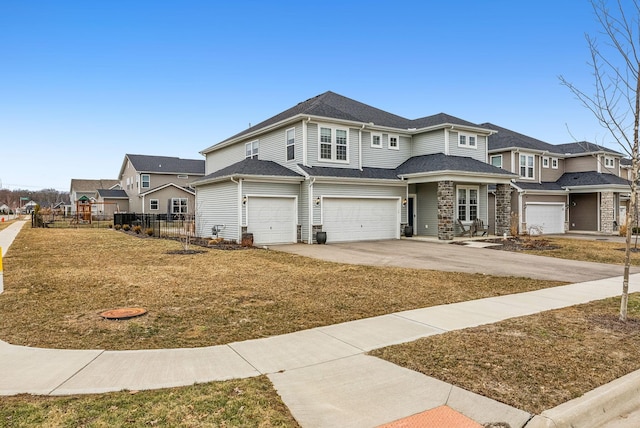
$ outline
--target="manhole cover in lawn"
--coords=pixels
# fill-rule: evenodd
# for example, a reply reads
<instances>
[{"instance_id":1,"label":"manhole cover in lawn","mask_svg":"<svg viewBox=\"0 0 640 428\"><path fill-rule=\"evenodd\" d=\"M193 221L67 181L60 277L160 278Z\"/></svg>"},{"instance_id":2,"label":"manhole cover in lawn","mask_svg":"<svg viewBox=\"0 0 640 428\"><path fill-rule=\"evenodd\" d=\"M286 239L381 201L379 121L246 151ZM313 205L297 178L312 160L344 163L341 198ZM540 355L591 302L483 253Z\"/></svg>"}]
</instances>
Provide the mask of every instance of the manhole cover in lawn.
<instances>
[{"instance_id":1,"label":"manhole cover in lawn","mask_svg":"<svg viewBox=\"0 0 640 428\"><path fill-rule=\"evenodd\" d=\"M114 320L123 319L127 319L139 316L147 313L147 310L143 308L118 308L103 312L99 315L106 319L116 319Z\"/></svg>"}]
</instances>

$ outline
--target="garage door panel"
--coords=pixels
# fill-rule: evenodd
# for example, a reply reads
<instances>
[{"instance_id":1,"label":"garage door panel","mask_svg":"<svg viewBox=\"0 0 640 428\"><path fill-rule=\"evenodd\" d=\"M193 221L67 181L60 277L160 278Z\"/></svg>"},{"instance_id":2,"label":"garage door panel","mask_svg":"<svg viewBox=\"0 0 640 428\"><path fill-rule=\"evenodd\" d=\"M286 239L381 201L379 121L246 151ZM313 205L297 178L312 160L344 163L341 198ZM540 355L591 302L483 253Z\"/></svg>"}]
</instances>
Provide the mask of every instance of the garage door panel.
<instances>
[{"instance_id":1,"label":"garage door panel","mask_svg":"<svg viewBox=\"0 0 640 428\"><path fill-rule=\"evenodd\" d=\"M564 219L565 215L564 210L564 205L554 204L526 204L526 221L528 232L534 233L538 232L534 229L538 227L543 234L564 233Z\"/></svg>"},{"instance_id":2,"label":"garage door panel","mask_svg":"<svg viewBox=\"0 0 640 428\"><path fill-rule=\"evenodd\" d=\"M398 237L399 224L398 213L398 203L397 199L331 198L325 198L323 202L323 231L327 232L327 242L342 242L368 240L394 239Z\"/></svg>"},{"instance_id":3,"label":"garage door panel","mask_svg":"<svg viewBox=\"0 0 640 428\"><path fill-rule=\"evenodd\" d=\"M252 233L256 244L264 244L287 243L296 242L296 227L297 223L295 205L295 198L261 197L250 197L247 202L248 206L247 221L247 232Z\"/></svg>"}]
</instances>

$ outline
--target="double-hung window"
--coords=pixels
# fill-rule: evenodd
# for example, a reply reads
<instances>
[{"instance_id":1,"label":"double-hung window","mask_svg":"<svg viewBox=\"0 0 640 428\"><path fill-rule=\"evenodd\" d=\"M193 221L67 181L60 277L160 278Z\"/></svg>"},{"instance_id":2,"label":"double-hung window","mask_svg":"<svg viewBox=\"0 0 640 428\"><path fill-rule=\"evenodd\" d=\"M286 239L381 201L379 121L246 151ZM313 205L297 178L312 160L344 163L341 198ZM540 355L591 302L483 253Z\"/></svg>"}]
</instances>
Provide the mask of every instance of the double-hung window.
<instances>
[{"instance_id":1,"label":"double-hung window","mask_svg":"<svg viewBox=\"0 0 640 428\"><path fill-rule=\"evenodd\" d=\"M159 208L159 200L157 199L150 199L150 210L158 210Z\"/></svg>"},{"instance_id":2,"label":"double-hung window","mask_svg":"<svg viewBox=\"0 0 640 428\"><path fill-rule=\"evenodd\" d=\"M520 163L519 161L520 169L520 177L525 178L534 179L534 155L530 155L520 154Z\"/></svg>"},{"instance_id":3,"label":"double-hung window","mask_svg":"<svg viewBox=\"0 0 640 428\"><path fill-rule=\"evenodd\" d=\"M295 159L295 128L291 128L286 131L286 157L287 161L290 161Z\"/></svg>"},{"instance_id":4,"label":"double-hung window","mask_svg":"<svg viewBox=\"0 0 640 428\"><path fill-rule=\"evenodd\" d=\"M144 188L150 188L150 175L148 174L141 174L141 187Z\"/></svg>"},{"instance_id":5,"label":"double-hung window","mask_svg":"<svg viewBox=\"0 0 640 428\"><path fill-rule=\"evenodd\" d=\"M336 128L332 128L320 126L319 157L320 160L329 161L344 162L348 162L348 133L346 129Z\"/></svg>"},{"instance_id":6,"label":"double-hung window","mask_svg":"<svg viewBox=\"0 0 640 428\"><path fill-rule=\"evenodd\" d=\"M255 141L246 143L245 146L245 157L253 159L253 158L257 159L258 158L259 148L259 141L257 140Z\"/></svg>"},{"instance_id":7,"label":"double-hung window","mask_svg":"<svg viewBox=\"0 0 640 428\"><path fill-rule=\"evenodd\" d=\"M474 221L478 216L478 201L479 187L471 187L457 186L457 209L458 219L461 221Z\"/></svg>"},{"instance_id":8,"label":"double-hung window","mask_svg":"<svg viewBox=\"0 0 640 428\"><path fill-rule=\"evenodd\" d=\"M188 211L188 202L187 198L172 198L171 203L171 210L172 214L186 214Z\"/></svg>"}]
</instances>

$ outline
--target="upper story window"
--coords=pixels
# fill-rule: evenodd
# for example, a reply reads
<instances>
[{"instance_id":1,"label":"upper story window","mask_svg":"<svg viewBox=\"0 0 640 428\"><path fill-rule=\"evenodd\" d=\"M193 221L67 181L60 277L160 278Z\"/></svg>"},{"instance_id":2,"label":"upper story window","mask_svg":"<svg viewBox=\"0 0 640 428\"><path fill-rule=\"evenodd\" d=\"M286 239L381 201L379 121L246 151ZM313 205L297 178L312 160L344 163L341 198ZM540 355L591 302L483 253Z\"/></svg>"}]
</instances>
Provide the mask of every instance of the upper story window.
<instances>
[{"instance_id":1,"label":"upper story window","mask_svg":"<svg viewBox=\"0 0 640 428\"><path fill-rule=\"evenodd\" d=\"M614 168L615 166L615 161L613 157L605 156L604 159L604 166L607 168Z\"/></svg>"},{"instance_id":2,"label":"upper story window","mask_svg":"<svg viewBox=\"0 0 640 428\"><path fill-rule=\"evenodd\" d=\"M290 161L295 159L295 128L291 128L286 131L286 157L287 161Z\"/></svg>"},{"instance_id":3,"label":"upper story window","mask_svg":"<svg viewBox=\"0 0 640 428\"><path fill-rule=\"evenodd\" d=\"M141 187L144 188L150 188L150 175L148 174L141 174Z\"/></svg>"},{"instance_id":4,"label":"upper story window","mask_svg":"<svg viewBox=\"0 0 640 428\"><path fill-rule=\"evenodd\" d=\"M466 147L475 148L477 147L476 141L478 136L470 134L459 133L458 136L458 146L462 147Z\"/></svg>"},{"instance_id":5,"label":"upper story window","mask_svg":"<svg viewBox=\"0 0 640 428\"><path fill-rule=\"evenodd\" d=\"M382 146L382 134L380 134L372 133L371 147L377 148L381 148Z\"/></svg>"},{"instance_id":6,"label":"upper story window","mask_svg":"<svg viewBox=\"0 0 640 428\"><path fill-rule=\"evenodd\" d=\"M520 154L520 177L525 178L534 179L534 155L530 155Z\"/></svg>"},{"instance_id":7,"label":"upper story window","mask_svg":"<svg viewBox=\"0 0 640 428\"><path fill-rule=\"evenodd\" d=\"M159 208L159 200L157 199L150 199L150 210L158 210Z\"/></svg>"},{"instance_id":8,"label":"upper story window","mask_svg":"<svg viewBox=\"0 0 640 428\"><path fill-rule=\"evenodd\" d=\"M493 166L500 168L502 168L502 155L492 155L494 156L490 156L490 164Z\"/></svg>"},{"instance_id":9,"label":"upper story window","mask_svg":"<svg viewBox=\"0 0 640 428\"><path fill-rule=\"evenodd\" d=\"M389 149L392 149L399 150L399 137L396 135L389 135L388 146Z\"/></svg>"},{"instance_id":10,"label":"upper story window","mask_svg":"<svg viewBox=\"0 0 640 428\"><path fill-rule=\"evenodd\" d=\"M542 158L542 167L545 168L549 168L549 164L550 158L545 156L543 157Z\"/></svg>"},{"instance_id":11,"label":"upper story window","mask_svg":"<svg viewBox=\"0 0 640 428\"><path fill-rule=\"evenodd\" d=\"M557 169L558 167L558 158L551 158L551 165L553 169Z\"/></svg>"},{"instance_id":12,"label":"upper story window","mask_svg":"<svg viewBox=\"0 0 640 428\"><path fill-rule=\"evenodd\" d=\"M319 159L325 161L348 162L348 133L346 129L325 127L321 126L320 128Z\"/></svg>"},{"instance_id":13,"label":"upper story window","mask_svg":"<svg viewBox=\"0 0 640 428\"><path fill-rule=\"evenodd\" d=\"M478 215L478 201L479 187L471 187L457 186L457 209L458 219L462 221L474 221Z\"/></svg>"},{"instance_id":14,"label":"upper story window","mask_svg":"<svg viewBox=\"0 0 640 428\"><path fill-rule=\"evenodd\" d=\"M255 141L246 143L245 146L245 158L257 159L258 158L259 148L259 141L257 140Z\"/></svg>"}]
</instances>

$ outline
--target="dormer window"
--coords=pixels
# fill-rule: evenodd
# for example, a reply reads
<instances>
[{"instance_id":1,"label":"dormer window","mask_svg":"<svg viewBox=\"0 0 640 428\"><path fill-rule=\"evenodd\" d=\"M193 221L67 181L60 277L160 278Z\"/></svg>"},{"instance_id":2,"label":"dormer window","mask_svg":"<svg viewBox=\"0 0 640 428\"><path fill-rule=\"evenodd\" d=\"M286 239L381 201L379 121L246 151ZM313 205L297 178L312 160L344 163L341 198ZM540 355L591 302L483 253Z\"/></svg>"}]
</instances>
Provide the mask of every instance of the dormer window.
<instances>
[{"instance_id":1,"label":"dormer window","mask_svg":"<svg viewBox=\"0 0 640 428\"><path fill-rule=\"evenodd\" d=\"M607 168L614 168L615 166L615 161L613 157L605 156L604 159L604 166Z\"/></svg>"},{"instance_id":2,"label":"dormer window","mask_svg":"<svg viewBox=\"0 0 640 428\"><path fill-rule=\"evenodd\" d=\"M477 146L476 141L478 136L470 134L460 133L458 135L458 146L463 147L476 148Z\"/></svg>"}]
</instances>

